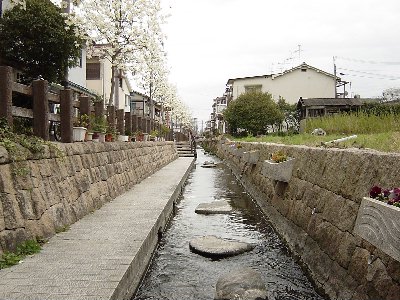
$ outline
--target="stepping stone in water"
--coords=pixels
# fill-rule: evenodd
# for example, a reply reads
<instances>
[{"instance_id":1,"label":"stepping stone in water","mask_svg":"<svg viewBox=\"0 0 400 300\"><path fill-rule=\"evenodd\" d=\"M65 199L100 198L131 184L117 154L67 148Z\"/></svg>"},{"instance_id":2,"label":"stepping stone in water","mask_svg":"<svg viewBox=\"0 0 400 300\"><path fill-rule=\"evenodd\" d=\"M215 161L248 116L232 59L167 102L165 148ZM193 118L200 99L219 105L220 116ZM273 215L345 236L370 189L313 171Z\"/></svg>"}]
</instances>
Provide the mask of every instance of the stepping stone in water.
<instances>
[{"instance_id":1,"label":"stepping stone in water","mask_svg":"<svg viewBox=\"0 0 400 300\"><path fill-rule=\"evenodd\" d=\"M195 238L189 242L189 247L192 252L199 254L206 257L216 257L220 258L225 257L237 255L251 250L254 248L254 245L242 242L237 241L233 241L220 238L213 236L202 236L204 237Z\"/></svg>"},{"instance_id":2,"label":"stepping stone in water","mask_svg":"<svg viewBox=\"0 0 400 300\"><path fill-rule=\"evenodd\" d=\"M205 161L201 166L201 167L206 168L213 168L217 166L214 162L210 161Z\"/></svg>"},{"instance_id":3,"label":"stepping stone in water","mask_svg":"<svg viewBox=\"0 0 400 300\"><path fill-rule=\"evenodd\" d=\"M216 286L216 293L214 299L219 300L227 300L231 299L240 300L258 300L267 299L267 293L265 285L261 277L260 273L250 268L243 268L234 270L221 276L218 280Z\"/></svg>"},{"instance_id":4,"label":"stepping stone in water","mask_svg":"<svg viewBox=\"0 0 400 300\"><path fill-rule=\"evenodd\" d=\"M233 209L227 201L221 200L219 201L215 201L208 203L202 203L197 206L195 210L195 213L202 214L228 214L233 211Z\"/></svg>"}]
</instances>

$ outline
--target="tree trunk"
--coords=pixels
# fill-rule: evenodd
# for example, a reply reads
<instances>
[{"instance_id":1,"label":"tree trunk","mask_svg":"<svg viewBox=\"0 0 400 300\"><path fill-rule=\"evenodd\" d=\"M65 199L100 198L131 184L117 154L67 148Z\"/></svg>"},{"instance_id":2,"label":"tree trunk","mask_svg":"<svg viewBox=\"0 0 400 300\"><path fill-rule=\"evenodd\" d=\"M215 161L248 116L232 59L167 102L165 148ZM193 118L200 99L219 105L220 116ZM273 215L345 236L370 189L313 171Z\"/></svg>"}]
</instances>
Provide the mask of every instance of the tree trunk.
<instances>
[{"instance_id":1,"label":"tree trunk","mask_svg":"<svg viewBox=\"0 0 400 300\"><path fill-rule=\"evenodd\" d=\"M115 86L116 85L115 82L115 75L116 67L114 66L112 66L111 83L111 87L109 99L108 104L108 106L112 106L113 105L113 101Z\"/></svg>"}]
</instances>

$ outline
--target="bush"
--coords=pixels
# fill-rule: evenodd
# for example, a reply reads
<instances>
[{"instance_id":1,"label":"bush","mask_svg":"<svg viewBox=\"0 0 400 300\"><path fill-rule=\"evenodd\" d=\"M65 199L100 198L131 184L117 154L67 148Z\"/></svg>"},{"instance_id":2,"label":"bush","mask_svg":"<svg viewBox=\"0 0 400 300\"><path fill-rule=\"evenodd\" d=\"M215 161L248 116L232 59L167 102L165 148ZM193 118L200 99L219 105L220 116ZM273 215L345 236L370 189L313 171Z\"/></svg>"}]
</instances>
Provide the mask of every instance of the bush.
<instances>
[{"instance_id":1,"label":"bush","mask_svg":"<svg viewBox=\"0 0 400 300\"><path fill-rule=\"evenodd\" d=\"M258 92L252 92L248 93L241 94L236 100L230 102L227 108L224 112L224 118L228 123L234 134L240 133L240 129L245 130L255 136L260 133L262 134L266 132L269 125L280 124L284 118L283 114L280 110L270 94Z\"/></svg>"}]
</instances>

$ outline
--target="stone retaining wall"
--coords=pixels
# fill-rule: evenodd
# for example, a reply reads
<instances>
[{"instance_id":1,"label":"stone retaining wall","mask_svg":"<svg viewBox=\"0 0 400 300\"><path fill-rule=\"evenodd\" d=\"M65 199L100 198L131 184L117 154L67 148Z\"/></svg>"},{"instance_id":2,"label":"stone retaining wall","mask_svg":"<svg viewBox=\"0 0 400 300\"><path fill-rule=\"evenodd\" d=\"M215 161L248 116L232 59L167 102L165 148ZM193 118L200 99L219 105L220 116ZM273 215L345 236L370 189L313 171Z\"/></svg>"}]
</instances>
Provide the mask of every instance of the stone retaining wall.
<instances>
[{"instance_id":1,"label":"stone retaining wall","mask_svg":"<svg viewBox=\"0 0 400 300\"><path fill-rule=\"evenodd\" d=\"M384 187L400 186L400 155L384 153L375 151L313 148L302 146L291 146L263 143L242 143L244 150L260 150L260 160L254 165L245 163L241 157L233 154L220 142L213 141L210 145L240 179L247 190L258 203L265 214L271 221L278 232L286 241L289 247L305 266L316 285L332 299L400 299L400 263L354 233L354 227L362 197L367 196L371 186L378 184ZM271 180L261 174L263 160L269 159L269 154L281 149L295 160L292 178L288 183Z\"/></svg>"},{"instance_id":2,"label":"stone retaining wall","mask_svg":"<svg viewBox=\"0 0 400 300\"><path fill-rule=\"evenodd\" d=\"M3 251L15 249L16 245L22 241L36 237L49 237L60 231L129 189L134 185L172 161L178 157L175 146L172 142L104 143L86 142L88 143L59 144L65 155L59 159L54 152L48 149L40 156L31 155L17 162L11 162L5 148L0 148L0 255Z\"/></svg>"}]
</instances>

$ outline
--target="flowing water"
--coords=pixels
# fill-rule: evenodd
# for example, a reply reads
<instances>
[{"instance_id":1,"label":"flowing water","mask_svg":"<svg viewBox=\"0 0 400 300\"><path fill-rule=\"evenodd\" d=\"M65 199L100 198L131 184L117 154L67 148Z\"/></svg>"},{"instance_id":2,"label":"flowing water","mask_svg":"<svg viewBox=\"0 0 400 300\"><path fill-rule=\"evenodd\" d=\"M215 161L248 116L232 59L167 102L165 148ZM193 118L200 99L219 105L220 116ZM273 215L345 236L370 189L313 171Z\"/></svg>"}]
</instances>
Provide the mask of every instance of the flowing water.
<instances>
[{"instance_id":1,"label":"flowing water","mask_svg":"<svg viewBox=\"0 0 400 300\"><path fill-rule=\"evenodd\" d=\"M176 213L163 236L147 273L133 300L155 299L159 300L163 299L167 300L214 299L216 282L221 275L241 267L250 267L260 272L267 288L269 300L278 299L323 299L315 290L276 233L269 222L265 219L257 207L228 169L216 158L202 153L198 149L198 156L195 169L191 172L177 208ZM208 258L192 253L189 249L189 240L205 235L214 235L218 237L242 241L257 245L252 251L232 257L217 260ZM234 209L232 213L225 215L199 215L194 212L198 204L222 199L226 199ZM200 168L201 164L207 160L219 163L217 168Z\"/></svg>"}]
</instances>

